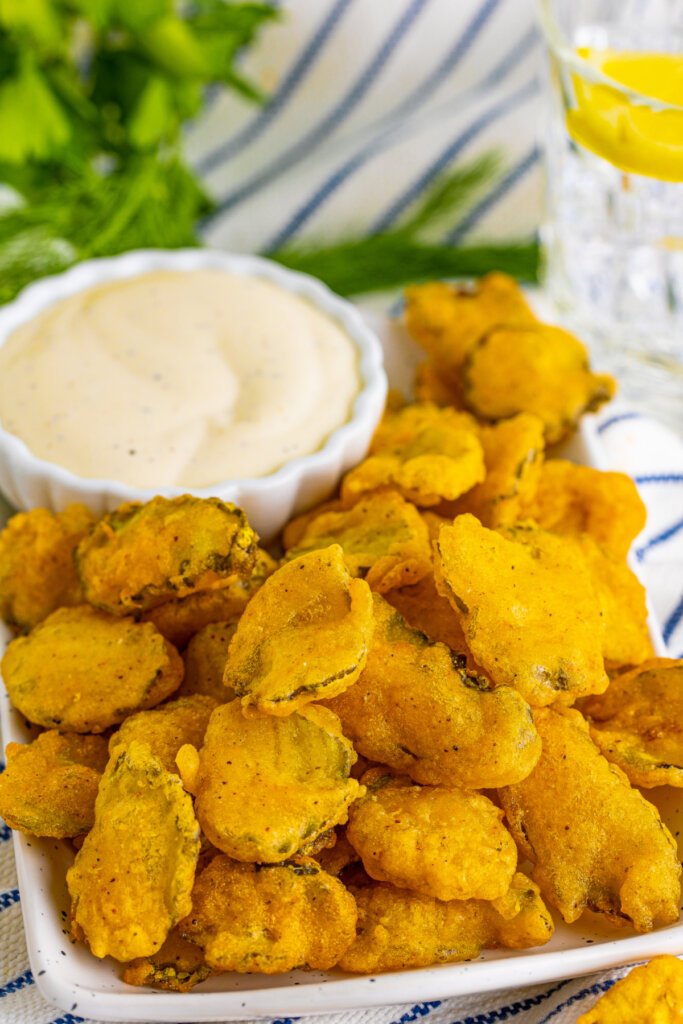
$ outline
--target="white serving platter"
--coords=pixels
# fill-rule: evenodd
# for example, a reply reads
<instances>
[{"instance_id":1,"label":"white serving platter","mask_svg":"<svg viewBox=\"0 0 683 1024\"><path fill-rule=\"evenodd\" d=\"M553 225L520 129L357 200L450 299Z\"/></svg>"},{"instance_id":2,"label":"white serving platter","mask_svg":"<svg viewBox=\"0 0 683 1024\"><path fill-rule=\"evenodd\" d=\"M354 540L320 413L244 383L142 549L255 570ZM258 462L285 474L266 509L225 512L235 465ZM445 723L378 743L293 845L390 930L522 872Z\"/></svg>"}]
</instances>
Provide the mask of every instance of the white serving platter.
<instances>
[{"instance_id":1,"label":"white serving platter","mask_svg":"<svg viewBox=\"0 0 683 1024\"><path fill-rule=\"evenodd\" d=\"M556 932L548 945L524 951L486 951L474 961L367 977L342 974L298 971L279 976L225 974L207 980L189 993L181 994L129 987L120 980L120 965L110 959L96 960L82 944L71 943L67 926L69 903L64 874L74 856L67 842L34 839L13 833L21 900L31 968L41 994L64 1011L105 1021L229 1021L255 1017L276 1018L344 1011L369 1006L410 1003L538 984L582 975L666 953L683 954L683 920L643 936L610 925L598 916L587 912L574 926L563 925L555 911ZM417 359L416 350L400 328L395 327L385 318L373 318L372 325L383 339L390 385L401 390L409 389ZM603 468L600 447L590 416L584 419L581 429L562 454L574 461ZM683 791L661 788L644 794L658 805L669 828L677 838L683 831ZM0 721L5 742L30 740L36 731L12 708L3 686L0 698ZM659 630L650 616L652 640L658 653L665 653ZM0 641L4 646L10 635L0 626Z\"/></svg>"}]
</instances>

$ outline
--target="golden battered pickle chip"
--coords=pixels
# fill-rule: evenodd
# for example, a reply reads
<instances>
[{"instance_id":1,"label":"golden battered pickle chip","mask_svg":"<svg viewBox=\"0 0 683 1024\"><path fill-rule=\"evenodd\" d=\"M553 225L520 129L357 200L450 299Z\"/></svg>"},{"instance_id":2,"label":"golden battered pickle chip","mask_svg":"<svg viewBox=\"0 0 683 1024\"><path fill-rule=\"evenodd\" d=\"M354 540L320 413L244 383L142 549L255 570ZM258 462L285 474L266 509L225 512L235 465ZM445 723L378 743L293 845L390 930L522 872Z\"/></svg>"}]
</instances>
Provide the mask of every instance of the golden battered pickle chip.
<instances>
[{"instance_id":1,"label":"golden battered pickle chip","mask_svg":"<svg viewBox=\"0 0 683 1024\"><path fill-rule=\"evenodd\" d=\"M355 686L325 704L339 716L343 730L360 754L426 785L459 786L472 789L491 788L505 784L499 780L521 779L530 773L540 754L540 744L529 706L516 691L508 687L493 688L487 679L467 674L463 658L453 654L443 643L430 644L425 635L407 627L402 618L380 595L375 595L375 626L367 665Z\"/></svg>"},{"instance_id":2,"label":"golden battered pickle chip","mask_svg":"<svg viewBox=\"0 0 683 1024\"><path fill-rule=\"evenodd\" d=\"M468 414L426 403L410 405L395 413L386 413L375 434L368 457L343 477L341 497L348 505L356 502L363 494L386 487L392 487L417 505L429 507L445 500L454 500L485 478L482 448L478 438L476 425Z\"/></svg>"},{"instance_id":3,"label":"golden battered pickle chip","mask_svg":"<svg viewBox=\"0 0 683 1024\"><path fill-rule=\"evenodd\" d=\"M325 872L335 877L339 877L346 868L360 862L360 857L348 840L344 831L340 829L340 833L333 847L321 851L315 858Z\"/></svg>"},{"instance_id":4,"label":"golden battered pickle chip","mask_svg":"<svg viewBox=\"0 0 683 1024\"><path fill-rule=\"evenodd\" d=\"M307 511L291 519L285 527L282 533L282 545L285 551L297 547L311 522L323 514L342 510L348 507L339 499L333 499L315 506Z\"/></svg>"},{"instance_id":5,"label":"golden battered pickle chip","mask_svg":"<svg viewBox=\"0 0 683 1024\"><path fill-rule=\"evenodd\" d=\"M486 334L469 354L463 369L464 396L466 407L478 417L490 421L506 419L520 413L530 413L539 417L545 425L545 436L548 444L557 443L573 431L583 413L595 411L613 396L616 386L614 380L607 375L596 375L591 372L585 347L570 333L559 328L540 324L533 328L497 327Z\"/></svg>"},{"instance_id":6,"label":"golden battered pickle chip","mask_svg":"<svg viewBox=\"0 0 683 1024\"><path fill-rule=\"evenodd\" d=\"M633 969L602 996L592 1008L577 1020L577 1024L679 1024L683 1018L683 962L675 956L666 954L655 957L646 964Z\"/></svg>"},{"instance_id":7,"label":"golden battered pickle chip","mask_svg":"<svg viewBox=\"0 0 683 1024\"><path fill-rule=\"evenodd\" d=\"M230 644L224 679L225 686L233 688L245 709L284 717L312 700L338 694L355 682L366 661L368 644L372 631L372 595L366 581L350 577L341 547L333 545L325 549L310 552L285 564L266 581L245 610Z\"/></svg>"},{"instance_id":8,"label":"golden battered pickle chip","mask_svg":"<svg viewBox=\"0 0 683 1024\"><path fill-rule=\"evenodd\" d=\"M483 448L486 471L485 479L459 500L451 510L453 515L467 513L475 515L486 527L495 528L518 520L525 506L536 492L543 465L544 439L543 423L538 417L523 413L494 425L481 427L479 436Z\"/></svg>"},{"instance_id":9,"label":"golden battered pickle chip","mask_svg":"<svg viewBox=\"0 0 683 1024\"><path fill-rule=\"evenodd\" d=\"M73 837L87 832L94 824L94 808L99 782L107 761L107 743L102 737L65 734L52 730L40 734L31 744L9 743L6 749L6 767L0 778L0 815L11 828L32 835L59 838Z\"/></svg>"},{"instance_id":10,"label":"golden battered pickle chip","mask_svg":"<svg viewBox=\"0 0 683 1024\"><path fill-rule=\"evenodd\" d=\"M76 565L86 599L89 603L117 615L142 612L173 598L182 598L198 591L220 588L233 576L247 578L254 567L258 537L251 528L243 511L216 498L201 498L185 495L171 500L158 496L144 504L126 503L104 517L76 549Z\"/></svg>"},{"instance_id":11,"label":"golden battered pickle chip","mask_svg":"<svg viewBox=\"0 0 683 1024\"><path fill-rule=\"evenodd\" d=\"M517 873L507 894L498 900L454 900L446 902L381 883L350 887L358 908L357 938L338 963L341 969L348 972L369 974L474 959L485 948L503 948L522 949L542 945L550 939L554 930L552 919L540 896L537 886L521 873Z\"/></svg>"},{"instance_id":12,"label":"golden battered pickle chip","mask_svg":"<svg viewBox=\"0 0 683 1024\"><path fill-rule=\"evenodd\" d=\"M498 791L509 827L523 854L535 864L533 875L544 897L560 911L567 924L576 921L586 908L604 914L615 924L631 923L637 932L649 932L656 923L669 924L679 920L680 872L676 843L654 806L630 785L623 772L604 758L589 736L588 725L577 710L544 708L535 712L535 720L544 747L539 763L527 779Z\"/></svg>"},{"instance_id":13,"label":"golden battered pickle chip","mask_svg":"<svg viewBox=\"0 0 683 1024\"><path fill-rule=\"evenodd\" d=\"M190 641L182 656L185 668L183 681L177 695L184 696L199 694L211 697L220 704L230 702L235 696L234 690L223 685L223 676L227 660L229 644L236 630L236 623L213 623L202 628Z\"/></svg>"},{"instance_id":14,"label":"golden battered pickle chip","mask_svg":"<svg viewBox=\"0 0 683 1024\"><path fill-rule=\"evenodd\" d=\"M214 973L205 962L201 949L196 945L182 938L177 925L171 931L159 951L149 957L138 958L129 963L123 975L124 982L131 985L154 987L172 991L187 992Z\"/></svg>"},{"instance_id":15,"label":"golden battered pickle chip","mask_svg":"<svg viewBox=\"0 0 683 1024\"><path fill-rule=\"evenodd\" d=\"M133 712L155 706L177 689L184 673L182 661L176 651L152 626L112 616L86 605L73 608L61 608L46 618L26 637L20 637L10 643L1 663L6 688L14 705L28 720L44 727L77 732L100 732L121 722Z\"/></svg>"},{"instance_id":16,"label":"golden battered pickle chip","mask_svg":"<svg viewBox=\"0 0 683 1024\"><path fill-rule=\"evenodd\" d=\"M405 776L393 776L381 767L364 774L362 781L367 788L366 796L351 806L346 836L361 858L366 871L374 879L445 901L474 899L493 900L503 896L510 887L517 863L517 851L513 839L501 822L504 813L484 796L471 791L453 788L418 786Z\"/></svg>"},{"instance_id":17,"label":"golden battered pickle chip","mask_svg":"<svg viewBox=\"0 0 683 1024\"><path fill-rule=\"evenodd\" d=\"M75 938L84 938L93 954L100 959L108 955L124 962L153 955L160 949L169 932L191 909L191 895L200 844L199 830L190 799L178 777L166 771L147 745L134 740L129 746L116 748L103 775L95 806L95 822L66 877L71 900L72 932Z\"/></svg>"},{"instance_id":18,"label":"golden battered pickle chip","mask_svg":"<svg viewBox=\"0 0 683 1024\"><path fill-rule=\"evenodd\" d=\"M484 334L497 325L532 326L537 322L518 285L513 279L501 273L493 272L483 277L472 286L455 285L442 282L433 282L408 288L405 292L405 318L409 332L428 354L441 372L455 380L468 354Z\"/></svg>"},{"instance_id":19,"label":"golden battered pickle chip","mask_svg":"<svg viewBox=\"0 0 683 1024\"><path fill-rule=\"evenodd\" d=\"M416 508L394 491L380 491L361 499L352 508L322 513L310 521L295 548L287 552L286 559L292 560L310 551L328 547L338 543L342 548L346 565L351 575L365 579L371 589L384 593L394 588L415 583L431 572L432 558L428 529Z\"/></svg>"},{"instance_id":20,"label":"golden battered pickle chip","mask_svg":"<svg viewBox=\"0 0 683 1024\"><path fill-rule=\"evenodd\" d=\"M588 718L592 738L606 758L620 767L634 785L645 788L666 785L683 788L683 660L654 658L625 673L613 678L606 692L600 696L590 697L581 702L581 710Z\"/></svg>"},{"instance_id":21,"label":"golden battered pickle chip","mask_svg":"<svg viewBox=\"0 0 683 1024\"><path fill-rule=\"evenodd\" d=\"M191 746L180 749L177 761L185 786L195 795L196 814L210 844L238 861L272 863L286 860L330 828L347 820L348 805L365 791L349 774L356 757L350 742L342 735L338 718L325 708L310 705L287 717L244 717L237 699L213 711L200 754Z\"/></svg>"},{"instance_id":22,"label":"golden battered pickle chip","mask_svg":"<svg viewBox=\"0 0 683 1024\"><path fill-rule=\"evenodd\" d=\"M632 542L645 526L646 510L632 479L623 473L602 471L588 466L576 465L563 459L552 459L545 462L541 468L534 494L530 495L524 506L523 515L533 519L543 528L560 534L579 535L586 533L618 559L625 559Z\"/></svg>"},{"instance_id":23,"label":"golden battered pickle chip","mask_svg":"<svg viewBox=\"0 0 683 1024\"><path fill-rule=\"evenodd\" d=\"M456 652L466 652L465 638L460 622L449 601L438 592L432 571L431 573L414 585L392 590L385 595L387 601L397 610L408 625L413 629L423 633L431 642L442 642Z\"/></svg>"},{"instance_id":24,"label":"golden battered pickle chip","mask_svg":"<svg viewBox=\"0 0 683 1024\"><path fill-rule=\"evenodd\" d=\"M235 623L240 617L249 601L278 566L275 559L259 548L252 573L245 579L235 576L219 589L203 590L180 599L173 599L146 612L141 617L141 621L150 621L177 648L183 648L193 636L206 626L217 623Z\"/></svg>"},{"instance_id":25,"label":"golden battered pickle chip","mask_svg":"<svg viewBox=\"0 0 683 1024\"><path fill-rule=\"evenodd\" d=\"M202 948L207 964L214 970L272 974L285 973L296 968L328 970L336 964L354 940L357 915L354 898L339 881L326 873L311 859L274 865L244 864L219 855L198 878L192 895L192 913L181 925L182 935Z\"/></svg>"},{"instance_id":26,"label":"golden battered pickle chip","mask_svg":"<svg viewBox=\"0 0 683 1024\"><path fill-rule=\"evenodd\" d=\"M440 529L435 566L437 585L459 615L468 649L496 685L513 685L532 706L543 706L554 702L571 703L578 697L603 691L608 683L602 656L603 623L589 573L574 551L568 550L564 539L532 527L514 532L515 539L509 539L482 526L474 516L468 514L457 517L452 526Z\"/></svg>"},{"instance_id":27,"label":"golden battered pickle chip","mask_svg":"<svg viewBox=\"0 0 683 1024\"><path fill-rule=\"evenodd\" d=\"M0 535L0 617L16 632L27 632L59 607L76 605L84 601L73 558L74 549L90 530L96 519L84 505L70 504L63 513L55 514L41 507L13 516Z\"/></svg>"},{"instance_id":28,"label":"golden battered pickle chip","mask_svg":"<svg viewBox=\"0 0 683 1024\"><path fill-rule=\"evenodd\" d=\"M208 696L194 695L180 698L151 710L139 712L128 717L109 740L109 751L111 755L120 744L128 746L134 739L148 744L153 755L159 759L166 771L177 774L176 757L181 745L190 744L196 747L201 746L212 713L219 702Z\"/></svg>"}]
</instances>

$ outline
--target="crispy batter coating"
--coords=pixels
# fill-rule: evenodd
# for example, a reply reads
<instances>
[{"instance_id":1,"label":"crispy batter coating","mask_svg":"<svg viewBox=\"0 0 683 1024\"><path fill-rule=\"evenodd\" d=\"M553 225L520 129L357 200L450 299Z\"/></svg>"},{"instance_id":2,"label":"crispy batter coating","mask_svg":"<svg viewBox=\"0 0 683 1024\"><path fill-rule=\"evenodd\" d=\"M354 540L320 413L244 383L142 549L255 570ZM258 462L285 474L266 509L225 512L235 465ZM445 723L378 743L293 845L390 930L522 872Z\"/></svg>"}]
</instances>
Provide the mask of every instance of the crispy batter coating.
<instances>
[{"instance_id":1,"label":"crispy batter coating","mask_svg":"<svg viewBox=\"0 0 683 1024\"><path fill-rule=\"evenodd\" d=\"M450 601L460 618L469 650L496 685L512 685L535 707L557 702L570 703L580 696L604 691L608 683L602 656L603 624L589 573L561 537L531 527L515 531L512 540L482 526L474 516L468 514L457 517L452 525L441 529L436 547L435 573L439 589Z\"/></svg>"},{"instance_id":2,"label":"crispy batter coating","mask_svg":"<svg viewBox=\"0 0 683 1024\"><path fill-rule=\"evenodd\" d=\"M602 996L592 1009L578 1019L576 1024L679 1024L683 1018L683 962L674 955L661 955L654 958L648 963L633 969Z\"/></svg>"},{"instance_id":3,"label":"crispy batter coating","mask_svg":"<svg viewBox=\"0 0 683 1024\"><path fill-rule=\"evenodd\" d=\"M332 499L315 506L290 520L283 530L282 535L282 547L286 551L296 547L305 533L310 523L319 516L329 512L339 511L348 507L339 499Z\"/></svg>"},{"instance_id":4,"label":"crispy batter coating","mask_svg":"<svg viewBox=\"0 0 683 1024\"><path fill-rule=\"evenodd\" d=\"M200 844L199 831L190 796L184 792L179 778L166 771L147 745L134 740L128 747L116 747L103 776L95 805L95 822L67 875L67 883L71 899L72 932L76 938L85 938L93 954L100 958L110 955L123 962L157 953L172 927L191 910L191 895Z\"/></svg>"},{"instance_id":5,"label":"crispy batter coating","mask_svg":"<svg viewBox=\"0 0 683 1024\"><path fill-rule=\"evenodd\" d=\"M405 292L406 305L405 316L408 330L436 364L451 378L456 379L465 358L483 335L497 325L523 326L536 324L536 320L517 283L507 275L495 272L483 277L472 286L454 285L441 282L433 282L408 288Z\"/></svg>"},{"instance_id":6,"label":"crispy batter coating","mask_svg":"<svg viewBox=\"0 0 683 1024\"><path fill-rule=\"evenodd\" d=\"M195 796L196 813L205 835L214 846L239 861L273 863L286 860L326 830L347 820L348 805L365 791L349 774L356 757L350 742L342 735L338 718L325 708L310 705L287 717L244 717L238 700L217 708L212 714L200 754L191 746L181 748L177 760L184 784Z\"/></svg>"},{"instance_id":7,"label":"crispy batter coating","mask_svg":"<svg viewBox=\"0 0 683 1024\"><path fill-rule=\"evenodd\" d=\"M415 372L414 395L416 402L432 402L440 406L449 406L459 409L463 409L462 385L460 380L448 375L439 365L431 360L426 360L418 365Z\"/></svg>"},{"instance_id":8,"label":"crispy batter coating","mask_svg":"<svg viewBox=\"0 0 683 1024\"><path fill-rule=\"evenodd\" d=\"M366 661L368 644L372 631L372 595L367 582L350 577L341 547L333 545L327 548L310 552L285 564L267 580L248 605L230 643L223 684L233 688L245 708L257 713L284 716L318 698L338 694L355 682Z\"/></svg>"},{"instance_id":9,"label":"crispy batter coating","mask_svg":"<svg viewBox=\"0 0 683 1024\"><path fill-rule=\"evenodd\" d=\"M79 732L100 732L121 722L133 712L155 706L176 690L182 678L183 664L175 649L152 626L112 616L86 605L73 608L61 608L51 614L26 637L20 637L10 643L1 663L3 678L12 702L28 720L44 727Z\"/></svg>"},{"instance_id":10,"label":"crispy batter coating","mask_svg":"<svg viewBox=\"0 0 683 1024\"><path fill-rule=\"evenodd\" d=\"M206 626L215 623L233 623L237 621L251 598L277 567L277 562L266 552L259 548L252 573L245 579L235 576L219 589L203 590L179 599L173 599L144 613L140 621L150 621L177 648L183 648L193 636Z\"/></svg>"},{"instance_id":11,"label":"crispy batter coating","mask_svg":"<svg viewBox=\"0 0 683 1024\"><path fill-rule=\"evenodd\" d=\"M631 787L623 772L604 758L591 739L584 719L576 710L544 708L534 714L544 747L539 763L526 780L498 791L508 823L521 851L535 864L533 876L545 898L559 910L567 923L577 920L587 908L604 914L617 924L631 923L638 932L650 931L655 923L668 924L678 920L681 870L675 841L663 823L656 808Z\"/></svg>"},{"instance_id":12,"label":"crispy batter coating","mask_svg":"<svg viewBox=\"0 0 683 1024\"><path fill-rule=\"evenodd\" d=\"M217 622L203 627L190 641L182 656L185 668L183 681L178 691L178 696L187 696L198 694L209 696L219 703L226 703L235 698L234 690L225 686L223 682L223 676L227 660L229 643L236 630L236 624Z\"/></svg>"},{"instance_id":13,"label":"crispy batter coating","mask_svg":"<svg viewBox=\"0 0 683 1024\"><path fill-rule=\"evenodd\" d=\"M557 443L574 430L581 415L587 411L594 411L613 396L617 384L607 375L596 375L591 372L585 347L570 333L557 327L539 324L534 327L520 328L502 326L489 331L469 354L463 368L464 399L467 408L483 420L496 421L525 412L538 416L545 423L545 436L548 444Z\"/></svg>"},{"instance_id":14,"label":"crispy batter coating","mask_svg":"<svg viewBox=\"0 0 683 1024\"><path fill-rule=\"evenodd\" d=\"M375 595L375 626L367 665L355 686L325 704L339 716L344 733L362 755L426 785L460 786L474 789L495 787L504 784L498 780L522 779L527 776L540 756L540 743L528 705L516 691L508 687L492 688L486 679L469 675L460 660L443 643L431 644L423 634L407 627L402 618L380 595Z\"/></svg>"},{"instance_id":15,"label":"crispy batter coating","mask_svg":"<svg viewBox=\"0 0 683 1024\"><path fill-rule=\"evenodd\" d=\"M647 788L663 785L683 788L683 660L653 658L627 673L615 676L604 694L587 698L581 702L581 711L588 718L592 738L606 758L620 767L634 785Z\"/></svg>"},{"instance_id":16,"label":"crispy batter coating","mask_svg":"<svg viewBox=\"0 0 683 1024\"><path fill-rule=\"evenodd\" d=\"M544 944L551 938L554 928L552 919L541 898L537 886L521 873L517 873L508 892L496 901L474 900L455 900L446 902L381 883L351 887L358 909L357 939L341 959L339 965L345 971L366 974L473 959L485 948L528 948Z\"/></svg>"},{"instance_id":17,"label":"crispy batter coating","mask_svg":"<svg viewBox=\"0 0 683 1024\"><path fill-rule=\"evenodd\" d=\"M159 759L166 771L177 774L176 756L181 746L189 743L198 748L202 745L211 715L218 702L210 696L194 695L179 698L151 710L142 711L128 717L109 740L109 751L111 755L120 744L128 746L134 739L148 744L153 755Z\"/></svg>"},{"instance_id":18,"label":"crispy batter coating","mask_svg":"<svg viewBox=\"0 0 683 1024\"><path fill-rule=\"evenodd\" d=\"M385 593L394 588L416 583L431 572L432 558L428 529L417 509L394 490L382 490L361 498L352 508L325 512L310 520L297 545L286 553L287 560L297 558L309 551L328 547L332 544L340 544L347 567L352 576L363 578L374 591Z\"/></svg>"},{"instance_id":19,"label":"crispy batter coating","mask_svg":"<svg viewBox=\"0 0 683 1024\"><path fill-rule=\"evenodd\" d=\"M315 858L325 872L337 878L349 866L360 862L360 857L348 840L344 830L340 829L334 846L321 851Z\"/></svg>"},{"instance_id":20,"label":"crispy batter coating","mask_svg":"<svg viewBox=\"0 0 683 1024\"><path fill-rule=\"evenodd\" d=\"M254 568L258 537L251 528L243 511L216 498L201 498L185 495L171 500L158 496L144 504L126 503L104 517L76 549L76 565L87 602L115 614L122 615L144 611L173 598L181 598L198 591L221 588L233 575L246 579Z\"/></svg>"},{"instance_id":21,"label":"crispy batter coating","mask_svg":"<svg viewBox=\"0 0 683 1024\"><path fill-rule=\"evenodd\" d=\"M484 796L467 790L417 785L405 776L393 776L381 767L364 774L362 781L368 790L366 796L351 806L346 834L350 842L360 855L367 873L374 879L445 901L474 899L493 900L503 896L509 890L517 864L517 850L512 837L501 822L504 813Z\"/></svg>"},{"instance_id":22,"label":"crispy batter coating","mask_svg":"<svg viewBox=\"0 0 683 1024\"><path fill-rule=\"evenodd\" d=\"M486 478L464 496L449 510L455 515L469 512L473 514L487 527L496 528L504 524L513 523L520 518L521 511L536 492L543 467L544 433L543 423L538 417L523 413L491 426L482 426L479 437L483 448L486 470Z\"/></svg>"},{"instance_id":23,"label":"crispy batter coating","mask_svg":"<svg viewBox=\"0 0 683 1024\"><path fill-rule=\"evenodd\" d=\"M215 970L272 974L284 973L299 967L327 970L334 966L354 940L357 915L354 898L337 879L327 874L311 859L275 865L258 865L238 863L225 856L215 858L197 879L192 898L192 914L180 925L184 936L202 947L208 965Z\"/></svg>"},{"instance_id":24,"label":"crispy batter coating","mask_svg":"<svg viewBox=\"0 0 683 1024\"><path fill-rule=\"evenodd\" d=\"M169 933L167 938L157 953L149 957L137 958L127 965L123 975L123 981L130 985L156 987L172 991L187 992L213 973L206 963L201 948L183 938L177 925Z\"/></svg>"},{"instance_id":25,"label":"crispy batter coating","mask_svg":"<svg viewBox=\"0 0 683 1024\"><path fill-rule=\"evenodd\" d=\"M368 457L345 476L342 482L342 500L351 505L363 494L384 487L392 487L417 505L429 507L445 500L454 500L485 478L482 448L478 438L476 425L468 414L426 403L409 405L396 412L387 411L374 436Z\"/></svg>"},{"instance_id":26,"label":"crispy batter coating","mask_svg":"<svg viewBox=\"0 0 683 1024\"><path fill-rule=\"evenodd\" d=\"M31 835L60 838L73 837L87 832L93 826L95 801L100 778L107 761L107 743L102 737L65 734L52 730L40 734L31 744L9 743L6 749L6 768L0 776L0 815L10 827Z\"/></svg>"},{"instance_id":27,"label":"crispy batter coating","mask_svg":"<svg viewBox=\"0 0 683 1024\"><path fill-rule=\"evenodd\" d=\"M83 597L73 559L73 550L86 535L95 521L94 516L82 504L71 504L61 513L56 515L43 508L36 508L29 512L17 514L11 518L0 535L0 617L17 632L27 632L58 607L82 603Z\"/></svg>"},{"instance_id":28,"label":"crispy batter coating","mask_svg":"<svg viewBox=\"0 0 683 1024\"><path fill-rule=\"evenodd\" d=\"M462 653L466 651L466 642L460 622L449 601L438 592L433 573L423 579L419 583L390 591L385 596L387 601L397 610L408 625L413 629L423 633L430 641L445 643L451 650Z\"/></svg>"},{"instance_id":29,"label":"crispy batter coating","mask_svg":"<svg viewBox=\"0 0 683 1024\"><path fill-rule=\"evenodd\" d=\"M561 459L550 459L541 467L535 490L524 504L523 516L534 519L541 527L557 533L573 535L587 533L602 547L607 548L615 558L624 560L633 541L645 525L647 512L633 480L623 473L602 471L591 467L578 465Z\"/></svg>"}]
</instances>

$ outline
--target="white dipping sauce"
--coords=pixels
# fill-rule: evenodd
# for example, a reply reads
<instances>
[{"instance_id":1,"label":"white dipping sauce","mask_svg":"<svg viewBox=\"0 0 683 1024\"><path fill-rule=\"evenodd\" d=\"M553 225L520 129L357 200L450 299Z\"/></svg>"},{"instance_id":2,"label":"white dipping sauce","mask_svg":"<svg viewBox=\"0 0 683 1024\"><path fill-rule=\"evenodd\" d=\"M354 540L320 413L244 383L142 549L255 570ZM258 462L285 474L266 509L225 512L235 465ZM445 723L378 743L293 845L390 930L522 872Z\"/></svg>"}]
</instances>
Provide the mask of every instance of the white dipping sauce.
<instances>
[{"instance_id":1,"label":"white dipping sauce","mask_svg":"<svg viewBox=\"0 0 683 1024\"><path fill-rule=\"evenodd\" d=\"M307 301L263 279L235 275L220 270L204 269L193 271L159 271L98 286L63 300L13 332L0 352L0 421L39 457L60 464L81 477L112 479L144 489L171 486L198 488L231 479L266 475L290 460L316 451L333 431L349 419L360 385L356 346L340 325Z\"/></svg>"}]
</instances>

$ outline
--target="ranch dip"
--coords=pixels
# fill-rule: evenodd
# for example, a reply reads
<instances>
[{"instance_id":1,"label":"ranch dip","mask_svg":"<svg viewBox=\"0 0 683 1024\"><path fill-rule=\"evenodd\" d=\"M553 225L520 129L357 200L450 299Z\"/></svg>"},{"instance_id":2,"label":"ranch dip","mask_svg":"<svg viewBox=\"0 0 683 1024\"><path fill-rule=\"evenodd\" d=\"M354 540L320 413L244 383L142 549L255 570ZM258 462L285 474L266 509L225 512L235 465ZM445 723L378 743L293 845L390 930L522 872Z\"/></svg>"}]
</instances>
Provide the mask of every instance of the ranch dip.
<instances>
[{"instance_id":1,"label":"ranch dip","mask_svg":"<svg viewBox=\"0 0 683 1024\"><path fill-rule=\"evenodd\" d=\"M301 298L263 279L234 275L221 270L205 269L190 271L159 271L101 285L62 300L13 332L0 351L0 423L25 442L35 455L60 465L83 477L112 479L140 488L175 486L199 488L230 479L266 475L292 459L314 452L349 418L360 384L355 345L338 323Z\"/></svg>"}]
</instances>

